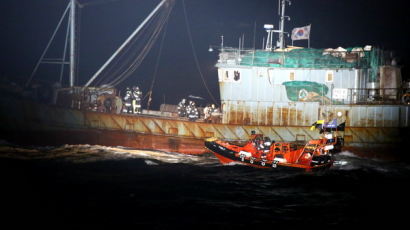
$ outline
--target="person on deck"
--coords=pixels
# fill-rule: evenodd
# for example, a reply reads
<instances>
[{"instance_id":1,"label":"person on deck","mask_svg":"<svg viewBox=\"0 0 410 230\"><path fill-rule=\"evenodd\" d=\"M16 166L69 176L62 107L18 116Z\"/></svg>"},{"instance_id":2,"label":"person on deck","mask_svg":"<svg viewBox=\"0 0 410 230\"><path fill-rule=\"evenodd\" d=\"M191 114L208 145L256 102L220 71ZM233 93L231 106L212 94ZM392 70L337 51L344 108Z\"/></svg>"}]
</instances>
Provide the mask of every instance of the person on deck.
<instances>
[{"instance_id":1,"label":"person on deck","mask_svg":"<svg viewBox=\"0 0 410 230\"><path fill-rule=\"evenodd\" d=\"M180 117L186 117L186 101L184 97L178 104L177 109L179 118Z\"/></svg>"},{"instance_id":2,"label":"person on deck","mask_svg":"<svg viewBox=\"0 0 410 230\"><path fill-rule=\"evenodd\" d=\"M219 108L214 105L216 104L212 104L211 107L211 115L210 113L211 117L211 122L214 123L220 123L221 121L221 112Z\"/></svg>"},{"instance_id":3,"label":"person on deck","mask_svg":"<svg viewBox=\"0 0 410 230\"><path fill-rule=\"evenodd\" d=\"M132 103L133 109L133 113L136 114L141 114L142 112L141 99L142 101L142 93L138 86L134 86L133 89L132 93L133 99Z\"/></svg>"},{"instance_id":4,"label":"person on deck","mask_svg":"<svg viewBox=\"0 0 410 230\"><path fill-rule=\"evenodd\" d=\"M125 92L125 96L123 97L124 105L123 113L126 113L131 114L132 112L132 93L130 88L128 87L127 87Z\"/></svg>"},{"instance_id":5,"label":"person on deck","mask_svg":"<svg viewBox=\"0 0 410 230\"><path fill-rule=\"evenodd\" d=\"M195 104L195 102L191 101L189 101L189 105L187 107L186 111L189 121L194 121L199 118L199 112Z\"/></svg>"},{"instance_id":6,"label":"person on deck","mask_svg":"<svg viewBox=\"0 0 410 230\"><path fill-rule=\"evenodd\" d=\"M261 158L263 156L265 147L264 142L265 141L261 138L256 141L256 150L258 150L251 154L255 158Z\"/></svg>"},{"instance_id":7,"label":"person on deck","mask_svg":"<svg viewBox=\"0 0 410 230\"><path fill-rule=\"evenodd\" d=\"M212 122L211 118L211 114L213 110L211 106L208 104L209 105L205 106L203 111L204 113L204 120L207 124L208 123Z\"/></svg>"}]
</instances>

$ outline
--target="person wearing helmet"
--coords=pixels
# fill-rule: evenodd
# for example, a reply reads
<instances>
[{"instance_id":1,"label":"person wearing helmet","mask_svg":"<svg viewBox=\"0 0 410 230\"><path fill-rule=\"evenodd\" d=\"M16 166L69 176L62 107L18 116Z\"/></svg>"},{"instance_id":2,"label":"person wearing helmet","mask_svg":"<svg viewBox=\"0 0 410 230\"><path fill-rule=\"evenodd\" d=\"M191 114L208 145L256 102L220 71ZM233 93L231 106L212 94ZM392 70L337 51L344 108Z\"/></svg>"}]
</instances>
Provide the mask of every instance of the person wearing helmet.
<instances>
[{"instance_id":1,"label":"person wearing helmet","mask_svg":"<svg viewBox=\"0 0 410 230\"><path fill-rule=\"evenodd\" d=\"M210 123L211 122L211 118L212 108L209 104L206 106L205 106L203 111L204 113L204 120L206 123Z\"/></svg>"},{"instance_id":2,"label":"person wearing helmet","mask_svg":"<svg viewBox=\"0 0 410 230\"><path fill-rule=\"evenodd\" d=\"M133 99L132 101L133 113L136 114L141 114L142 112L141 99L142 101L142 93L138 86L134 86L133 88L132 95Z\"/></svg>"},{"instance_id":3,"label":"person wearing helmet","mask_svg":"<svg viewBox=\"0 0 410 230\"><path fill-rule=\"evenodd\" d=\"M123 96L124 105L123 109L123 113L126 113L131 114L132 112L132 93L130 88L128 87L126 87L125 94L124 98Z\"/></svg>"},{"instance_id":4,"label":"person wearing helmet","mask_svg":"<svg viewBox=\"0 0 410 230\"><path fill-rule=\"evenodd\" d=\"M211 118L210 118L212 123L219 123L221 120L221 112L219 108L214 104L212 104L211 107L210 112L211 110L211 115L210 113Z\"/></svg>"},{"instance_id":5,"label":"person wearing helmet","mask_svg":"<svg viewBox=\"0 0 410 230\"><path fill-rule=\"evenodd\" d=\"M199 118L199 112L196 106L194 101L190 101L186 111L188 118L190 121L194 121Z\"/></svg>"},{"instance_id":6,"label":"person wearing helmet","mask_svg":"<svg viewBox=\"0 0 410 230\"><path fill-rule=\"evenodd\" d=\"M186 101L184 97L178 104L177 109L179 118L180 117L186 117L186 108L187 110Z\"/></svg>"}]
</instances>

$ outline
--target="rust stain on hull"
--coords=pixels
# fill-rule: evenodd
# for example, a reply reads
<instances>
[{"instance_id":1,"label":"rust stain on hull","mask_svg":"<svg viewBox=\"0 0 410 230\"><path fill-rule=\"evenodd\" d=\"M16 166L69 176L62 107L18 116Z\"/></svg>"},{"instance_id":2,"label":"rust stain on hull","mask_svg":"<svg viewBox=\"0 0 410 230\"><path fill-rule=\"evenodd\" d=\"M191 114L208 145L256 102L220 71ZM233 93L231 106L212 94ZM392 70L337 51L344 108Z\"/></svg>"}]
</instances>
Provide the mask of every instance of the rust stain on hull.
<instances>
[{"instance_id":1,"label":"rust stain on hull","mask_svg":"<svg viewBox=\"0 0 410 230\"><path fill-rule=\"evenodd\" d=\"M3 101L0 105L1 111L8 111L8 113L1 113L0 117L3 124L0 128L2 138L7 140L11 139L17 143L30 144L94 144L112 146L125 146L129 147L195 154L204 153L203 140L209 137L216 137L220 139L240 141L247 140L252 129L277 141L298 141L319 138L318 132L309 131L309 125L293 125L295 121L300 119L309 120L301 115L301 110L284 108L278 109L274 108L270 109L272 116L268 111L267 116L260 116L256 113L230 113L235 122L247 124L221 124L194 122L176 119L144 116L120 115L66 109L43 105L35 105L28 103L12 103L5 108ZM407 137L401 133L399 128L377 127L347 127L345 133L345 144L350 145L359 145L365 146L375 144L397 144ZM258 123L256 117L264 117L265 121ZM245 121L250 118L250 123ZM405 131L408 135L408 127Z\"/></svg>"}]
</instances>

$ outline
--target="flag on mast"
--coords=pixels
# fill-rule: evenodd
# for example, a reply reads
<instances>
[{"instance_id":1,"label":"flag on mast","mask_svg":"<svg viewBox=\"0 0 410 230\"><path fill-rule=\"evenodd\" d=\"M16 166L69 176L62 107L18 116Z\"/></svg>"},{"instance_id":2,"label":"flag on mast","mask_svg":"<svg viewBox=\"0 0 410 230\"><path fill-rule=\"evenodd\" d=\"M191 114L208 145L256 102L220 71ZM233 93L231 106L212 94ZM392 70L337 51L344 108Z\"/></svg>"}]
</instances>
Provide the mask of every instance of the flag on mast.
<instances>
[{"instance_id":1,"label":"flag on mast","mask_svg":"<svg viewBox=\"0 0 410 230\"><path fill-rule=\"evenodd\" d=\"M310 37L310 33L311 25L306 25L308 26L294 28L292 31L291 38L293 40L302 40L309 39Z\"/></svg>"}]
</instances>

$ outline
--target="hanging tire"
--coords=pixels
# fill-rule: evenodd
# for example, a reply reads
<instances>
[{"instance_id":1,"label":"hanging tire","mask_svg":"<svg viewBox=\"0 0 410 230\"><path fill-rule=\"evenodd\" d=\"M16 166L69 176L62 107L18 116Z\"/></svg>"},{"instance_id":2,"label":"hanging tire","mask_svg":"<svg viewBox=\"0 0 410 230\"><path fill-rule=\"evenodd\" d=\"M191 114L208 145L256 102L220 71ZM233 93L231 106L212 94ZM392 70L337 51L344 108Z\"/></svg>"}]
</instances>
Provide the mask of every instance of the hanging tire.
<instances>
[{"instance_id":1,"label":"hanging tire","mask_svg":"<svg viewBox=\"0 0 410 230\"><path fill-rule=\"evenodd\" d=\"M405 93L402 97L402 103L404 104L408 104L406 105L410 104L410 93Z\"/></svg>"}]
</instances>

